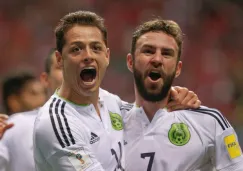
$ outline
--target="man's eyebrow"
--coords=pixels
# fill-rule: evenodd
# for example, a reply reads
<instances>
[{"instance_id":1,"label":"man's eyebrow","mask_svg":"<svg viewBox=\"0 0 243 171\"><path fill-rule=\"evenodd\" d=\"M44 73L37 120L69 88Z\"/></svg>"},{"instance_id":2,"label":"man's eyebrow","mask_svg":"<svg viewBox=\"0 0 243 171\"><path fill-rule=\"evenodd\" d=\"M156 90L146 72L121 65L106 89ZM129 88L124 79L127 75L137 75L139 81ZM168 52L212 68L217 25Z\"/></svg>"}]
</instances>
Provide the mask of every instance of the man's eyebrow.
<instances>
[{"instance_id":1,"label":"man's eyebrow","mask_svg":"<svg viewBox=\"0 0 243 171\"><path fill-rule=\"evenodd\" d=\"M91 43L91 44L98 45L102 45L102 42L96 41L92 42Z\"/></svg>"},{"instance_id":2,"label":"man's eyebrow","mask_svg":"<svg viewBox=\"0 0 243 171\"><path fill-rule=\"evenodd\" d=\"M83 42L79 41L75 41L70 43L72 44L70 45L80 45L85 44ZM92 44L96 45L97 44L102 45L102 43L98 41L94 41L89 43Z\"/></svg>"},{"instance_id":3,"label":"man's eyebrow","mask_svg":"<svg viewBox=\"0 0 243 171\"><path fill-rule=\"evenodd\" d=\"M163 47L162 49L164 52L175 53L175 50L171 48Z\"/></svg>"},{"instance_id":4,"label":"man's eyebrow","mask_svg":"<svg viewBox=\"0 0 243 171\"><path fill-rule=\"evenodd\" d=\"M84 44L82 42L78 41L73 41L75 42L71 42L70 45L79 45Z\"/></svg>"},{"instance_id":5,"label":"man's eyebrow","mask_svg":"<svg viewBox=\"0 0 243 171\"><path fill-rule=\"evenodd\" d=\"M149 44L145 44L140 47L142 48L154 48L154 46Z\"/></svg>"},{"instance_id":6,"label":"man's eyebrow","mask_svg":"<svg viewBox=\"0 0 243 171\"><path fill-rule=\"evenodd\" d=\"M173 48L165 47L160 48L165 52L174 53L175 51ZM150 44L144 44L144 46L143 44L141 48L151 48L151 49L156 47Z\"/></svg>"}]
</instances>

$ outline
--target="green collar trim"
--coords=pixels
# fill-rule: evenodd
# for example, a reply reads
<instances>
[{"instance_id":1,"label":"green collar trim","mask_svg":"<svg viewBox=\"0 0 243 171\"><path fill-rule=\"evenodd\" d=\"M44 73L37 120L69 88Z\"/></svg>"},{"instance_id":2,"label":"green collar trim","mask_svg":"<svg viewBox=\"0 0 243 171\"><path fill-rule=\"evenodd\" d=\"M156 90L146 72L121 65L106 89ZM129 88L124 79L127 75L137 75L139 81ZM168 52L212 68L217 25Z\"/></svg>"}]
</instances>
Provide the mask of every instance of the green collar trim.
<instances>
[{"instance_id":1,"label":"green collar trim","mask_svg":"<svg viewBox=\"0 0 243 171\"><path fill-rule=\"evenodd\" d=\"M67 99L62 97L58 94L58 90L59 90L58 88L55 92L55 93L57 96L65 101L74 105L80 106L85 107L83 106L87 106L90 104L78 104Z\"/></svg>"}]
</instances>

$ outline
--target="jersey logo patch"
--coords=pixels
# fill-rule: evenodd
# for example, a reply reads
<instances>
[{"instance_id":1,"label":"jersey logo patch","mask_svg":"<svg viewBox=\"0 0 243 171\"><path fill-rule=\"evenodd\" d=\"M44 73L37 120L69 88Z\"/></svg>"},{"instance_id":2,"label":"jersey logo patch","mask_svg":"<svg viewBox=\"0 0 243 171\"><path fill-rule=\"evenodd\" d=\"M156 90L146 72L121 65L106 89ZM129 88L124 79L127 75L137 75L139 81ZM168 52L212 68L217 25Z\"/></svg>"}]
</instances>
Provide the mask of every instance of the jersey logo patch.
<instances>
[{"instance_id":1,"label":"jersey logo patch","mask_svg":"<svg viewBox=\"0 0 243 171\"><path fill-rule=\"evenodd\" d=\"M111 122L113 129L114 129L118 131L123 129L123 123L122 118L119 114L115 113L113 113L109 111L110 116L111 120Z\"/></svg>"},{"instance_id":2,"label":"jersey logo patch","mask_svg":"<svg viewBox=\"0 0 243 171\"><path fill-rule=\"evenodd\" d=\"M88 154L86 154L83 147L80 148L72 152L70 152L68 153L68 157L69 161L70 161L77 171L83 171L90 167L93 163L93 162Z\"/></svg>"},{"instance_id":3,"label":"jersey logo patch","mask_svg":"<svg viewBox=\"0 0 243 171\"><path fill-rule=\"evenodd\" d=\"M172 124L170 129L168 133L168 137L171 143L177 146L182 146L188 143L190 139L191 135L190 136L190 132L187 125L183 123L175 123L173 124Z\"/></svg>"},{"instance_id":4,"label":"jersey logo patch","mask_svg":"<svg viewBox=\"0 0 243 171\"><path fill-rule=\"evenodd\" d=\"M92 144L100 140L100 136L99 138L95 133L91 132L91 135L90 144Z\"/></svg>"},{"instance_id":5,"label":"jersey logo patch","mask_svg":"<svg viewBox=\"0 0 243 171\"><path fill-rule=\"evenodd\" d=\"M241 156L241 150L238 143L236 138L234 134L232 134L230 135L225 137L224 140L228 153L231 159L233 159L237 157Z\"/></svg>"}]
</instances>

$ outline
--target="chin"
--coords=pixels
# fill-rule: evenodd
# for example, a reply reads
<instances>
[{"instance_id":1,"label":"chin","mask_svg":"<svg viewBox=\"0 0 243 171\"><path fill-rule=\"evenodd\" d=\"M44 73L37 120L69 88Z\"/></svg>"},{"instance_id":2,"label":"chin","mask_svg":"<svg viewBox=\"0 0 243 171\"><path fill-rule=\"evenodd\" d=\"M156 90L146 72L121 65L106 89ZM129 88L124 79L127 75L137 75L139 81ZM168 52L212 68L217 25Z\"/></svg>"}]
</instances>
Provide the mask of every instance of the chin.
<instances>
[{"instance_id":1,"label":"chin","mask_svg":"<svg viewBox=\"0 0 243 171\"><path fill-rule=\"evenodd\" d=\"M145 87L148 93L155 94L155 95L160 93L163 87L163 85L150 85Z\"/></svg>"}]
</instances>

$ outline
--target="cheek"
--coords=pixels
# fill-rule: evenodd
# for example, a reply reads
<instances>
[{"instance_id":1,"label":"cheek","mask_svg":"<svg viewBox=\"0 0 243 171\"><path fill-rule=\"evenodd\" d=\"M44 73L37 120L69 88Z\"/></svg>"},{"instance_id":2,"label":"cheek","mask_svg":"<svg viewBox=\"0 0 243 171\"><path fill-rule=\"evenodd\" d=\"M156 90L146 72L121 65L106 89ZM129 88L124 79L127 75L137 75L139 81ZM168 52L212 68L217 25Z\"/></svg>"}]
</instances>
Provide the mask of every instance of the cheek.
<instances>
[{"instance_id":1,"label":"cheek","mask_svg":"<svg viewBox=\"0 0 243 171\"><path fill-rule=\"evenodd\" d=\"M76 77L77 77L77 71L79 68L80 67L76 64L72 62L69 61L64 63L63 71L63 75L65 78L65 80L71 80ZM72 75L71 77L69 76Z\"/></svg>"},{"instance_id":2,"label":"cheek","mask_svg":"<svg viewBox=\"0 0 243 171\"><path fill-rule=\"evenodd\" d=\"M99 69L103 71L106 70L107 66L108 68L108 61L104 59L102 60L97 60L97 62Z\"/></svg>"},{"instance_id":3,"label":"cheek","mask_svg":"<svg viewBox=\"0 0 243 171\"><path fill-rule=\"evenodd\" d=\"M175 65L177 65L175 61L167 61L164 63L164 67L167 72L172 72L173 71L174 72L177 68L177 66Z\"/></svg>"},{"instance_id":4,"label":"cheek","mask_svg":"<svg viewBox=\"0 0 243 171\"><path fill-rule=\"evenodd\" d=\"M80 59L79 58L75 59L70 57L71 58L69 58L65 60L64 60L63 64L64 62L64 68L67 68L72 70L74 68L78 67L80 63Z\"/></svg>"},{"instance_id":5,"label":"cheek","mask_svg":"<svg viewBox=\"0 0 243 171\"><path fill-rule=\"evenodd\" d=\"M134 64L135 68L143 72L145 71L146 67L149 62L149 60L148 59L140 58L135 60L134 59Z\"/></svg>"}]
</instances>

